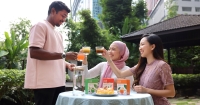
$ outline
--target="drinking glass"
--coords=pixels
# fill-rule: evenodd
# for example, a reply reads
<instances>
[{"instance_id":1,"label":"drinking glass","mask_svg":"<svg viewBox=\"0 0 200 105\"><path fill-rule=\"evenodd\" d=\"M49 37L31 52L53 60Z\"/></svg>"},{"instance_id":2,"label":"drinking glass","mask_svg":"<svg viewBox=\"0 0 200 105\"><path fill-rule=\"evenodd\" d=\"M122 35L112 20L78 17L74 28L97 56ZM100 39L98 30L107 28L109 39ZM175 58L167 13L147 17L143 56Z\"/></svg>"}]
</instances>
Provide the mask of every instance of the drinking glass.
<instances>
[{"instance_id":1,"label":"drinking glass","mask_svg":"<svg viewBox=\"0 0 200 105\"><path fill-rule=\"evenodd\" d=\"M84 94L84 75L83 66L76 66L74 67L73 80L73 92L72 92L74 96L83 96Z\"/></svg>"},{"instance_id":2,"label":"drinking glass","mask_svg":"<svg viewBox=\"0 0 200 105\"><path fill-rule=\"evenodd\" d=\"M85 56L85 54L83 53L78 53L77 58L78 61L83 61Z\"/></svg>"},{"instance_id":3,"label":"drinking glass","mask_svg":"<svg viewBox=\"0 0 200 105\"><path fill-rule=\"evenodd\" d=\"M91 48L87 46L83 46L85 47L82 47L82 50L84 54L89 55L90 51Z\"/></svg>"},{"instance_id":4,"label":"drinking glass","mask_svg":"<svg viewBox=\"0 0 200 105\"><path fill-rule=\"evenodd\" d=\"M104 48L103 46L97 46L95 47L97 55L102 55Z\"/></svg>"}]
</instances>

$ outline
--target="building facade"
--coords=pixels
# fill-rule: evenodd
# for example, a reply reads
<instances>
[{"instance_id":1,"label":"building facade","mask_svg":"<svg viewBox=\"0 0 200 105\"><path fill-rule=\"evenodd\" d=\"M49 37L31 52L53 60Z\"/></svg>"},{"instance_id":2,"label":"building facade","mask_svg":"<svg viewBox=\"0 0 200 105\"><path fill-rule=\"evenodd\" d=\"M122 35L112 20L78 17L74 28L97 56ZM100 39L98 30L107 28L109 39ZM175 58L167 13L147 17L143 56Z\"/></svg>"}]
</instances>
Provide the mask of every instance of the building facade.
<instances>
[{"instance_id":1,"label":"building facade","mask_svg":"<svg viewBox=\"0 0 200 105\"><path fill-rule=\"evenodd\" d=\"M146 0L148 12L149 19L148 21L148 25L152 25L159 22L164 20L167 15L167 9L165 8L166 2L166 0L153 0L154 2L155 3L151 3L150 0ZM200 14L200 0L173 0L173 2L177 7L177 14Z\"/></svg>"},{"instance_id":2,"label":"building facade","mask_svg":"<svg viewBox=\"0 0 200 105\"><path fill-rule=\"evenodd\" d=\"M72 17L74 21L79 21L80 19L78 15L78 11L85 9L89 9L91 12L92 19L93 17L94 19L99 20L98 15L98 14L102 12L102 8L99 4L99 0L73 0L71 4L72 4L71 11L72 9Z\"/></svg>"},{"instance_id":3,"label":"building facade","mask_svg":"<svg viewBox=\"0 0 200 105\"><path fill-rule=\"evenodd\" d=\"M99 4L99 0L92 0L92 17L97 20L99 20L98 15L99 14L102 12L102 8Z\"/></svg>"},{"instance_id":4,"label":"building facade","mask_svg":"<svg viewBox=\"0 0 200 105\"><path fill-rule=\"evenodd\" d=\"M150 14L158 2L160 0L146 0L148 12L148 16Z\"/></svg>"},{"instance_id":5,"label":"building facade","mask_svg":"<svg viewBox=\"0 0 200 105\"><path fill-rule=\"evenodd\" d=\"M177 4L178 8L178 9L177 13L180 14L200 14L200 0L175 0Z\"/></svg>"}]
</instances>

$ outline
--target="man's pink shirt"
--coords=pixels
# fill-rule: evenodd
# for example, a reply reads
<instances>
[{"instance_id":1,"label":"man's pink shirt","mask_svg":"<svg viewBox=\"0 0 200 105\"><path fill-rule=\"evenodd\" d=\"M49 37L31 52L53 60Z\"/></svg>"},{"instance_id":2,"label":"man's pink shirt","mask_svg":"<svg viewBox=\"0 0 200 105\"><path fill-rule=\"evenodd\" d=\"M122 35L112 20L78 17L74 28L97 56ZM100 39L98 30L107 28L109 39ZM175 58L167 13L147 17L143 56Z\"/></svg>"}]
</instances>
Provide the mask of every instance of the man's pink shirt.
<instances>
[{"instance_id":1,"label":"man's pink shirt","mask_svg":"<svg viewBox=\"0 0 200 105\"><path fill-rule=\"evenodd\" d=\"M28 49L27 65L26 67L25 82L24 87L27 88L31 89L42 88L50 88L62 86L65 86L65 80L66 76L65 69L65 62L63 59L55 60L39 60L31 58L30 57L30 53ZM34 46L34 47L38 47L43 49L46 51L52 52L63 53L64 49L63 43L63 39L61 34L55 30L55 29L47 20L40 22L33 26L30 31L29 42L29 47Z\"/></svg>"}]
</instances>

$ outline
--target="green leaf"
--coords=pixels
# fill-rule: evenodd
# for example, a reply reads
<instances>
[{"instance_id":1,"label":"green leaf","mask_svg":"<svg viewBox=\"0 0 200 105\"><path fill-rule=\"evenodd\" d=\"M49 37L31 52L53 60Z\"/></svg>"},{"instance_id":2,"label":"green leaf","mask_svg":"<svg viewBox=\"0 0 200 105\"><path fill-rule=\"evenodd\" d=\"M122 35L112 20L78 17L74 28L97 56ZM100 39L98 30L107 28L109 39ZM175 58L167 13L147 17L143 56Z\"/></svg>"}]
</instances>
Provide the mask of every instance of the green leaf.
<instances>
[{"instance_id":1,"label":"green leaf","mask_svg":"<svg viewBox=\"0 0 200 105\"><path fill-rule=\"evenodd\" d=\"M12 46L16 45L15 44L15 36L16 36L14 31L11 32L11 36Z\"/></svg>"},{"instance_id":2,"label":"green leaf","mask_svg":"<svg viewBox=\"0 0 200 105\"><path fill-rule=\"evenodd\" d=\"M5 32L5 39L6 37L5 41L5 45L8 50L12 51L12 40L11 40L9 35L8 32Z\"/></svg>"},{"instance_id":3,"label":"green leaf","mask_svg":"<svg viewBox=\"0 0 200 105\"><path fill-rule=\"evenodd\" d=\"M7 51L1 50L0 53L0 57L7 55L9 53Z\"/></svg>"},{"instance_id":4,"label":"green leaf","mask_svg":"<svg viewBox=\"0 0 200 105\"><path fill-rule=\"evenodd\" d=\"M125 85L124 86L127 90L127 85Z\"/></svg>"},{"instance_id":5,"label":"green leaf","mask_svg":"<svg viewBox=\"0 0 200 105\"><path fill-rule=\"evenodd\" d=\"M118 90L120 90L120 87L118 87Z\"/></svg>"}]
</instances>

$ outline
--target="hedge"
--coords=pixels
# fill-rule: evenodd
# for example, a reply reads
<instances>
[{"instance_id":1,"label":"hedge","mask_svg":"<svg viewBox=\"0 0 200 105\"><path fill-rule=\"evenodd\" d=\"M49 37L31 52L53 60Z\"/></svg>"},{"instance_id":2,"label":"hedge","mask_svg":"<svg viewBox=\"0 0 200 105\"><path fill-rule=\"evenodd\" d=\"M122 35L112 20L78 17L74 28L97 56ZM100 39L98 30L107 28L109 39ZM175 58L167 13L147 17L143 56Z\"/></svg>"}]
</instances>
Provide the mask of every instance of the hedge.
<instances>
[{"instance_id":1,"label":"hedge","mask_svg":"<svg viewBox=\"0 0 200 105\"><path fill-rule=\"evenodd\" d=\"M0 70L0 105L1 105L1 100L4 99L8 100L14 103L16 103L16 105L34 105L34 96L33 91L29 89L25 89L23 88L24 86L25 70L9 69L3 69L5 70ZM69 79L69 75L66 75L66 81L70 80Z\"/></svg>"},{"instance_id":2,"label":"hedge","mask_svg":"<svg viewBox=\"0 0 200 105\"><path fill-rule=\"evenodd\" d=\"M200 74L172 74L174 81L175 88L178 89L189 88L200 89Z\"/></svg>"},{"instance_id":3,"label":"hedge","mask_svg":"<svg viewBox=\"0 0 200 105\"><path fill-rule=\"evenodd\" d=\"M185 97L197 95L200 96L199 89L200 91L200 74L172 74L174 80L174 84L177 94L176 92L176 96L185 96Z\"/></svg>"},{"instance_id":4,"label":"hedge","mask_svg":"<svg viewBox=\"0 0 200 105\"><path fill-rule=\"evenodd\" d=\"M31 105L35 104L33 102L33 92L32 90L24 89L24 84L25 70L18 70L10 69L6 69L4 70L0 70L0 101L2 98L5 99L12 101L14 103L16 103L20 105Z\"/></svg>"}]
</instances>

